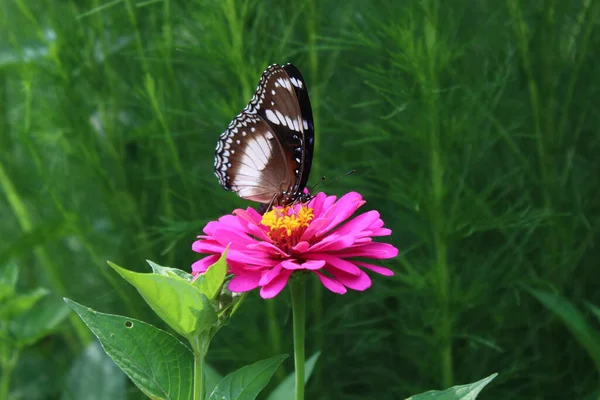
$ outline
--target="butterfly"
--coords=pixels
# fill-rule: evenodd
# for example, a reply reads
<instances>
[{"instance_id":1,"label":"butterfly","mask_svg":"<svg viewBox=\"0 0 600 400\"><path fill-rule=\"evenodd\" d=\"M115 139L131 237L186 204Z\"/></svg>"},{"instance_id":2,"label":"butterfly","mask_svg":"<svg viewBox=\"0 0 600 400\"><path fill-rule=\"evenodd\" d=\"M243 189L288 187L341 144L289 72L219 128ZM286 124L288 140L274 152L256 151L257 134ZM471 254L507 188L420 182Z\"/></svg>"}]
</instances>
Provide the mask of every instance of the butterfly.
<instances>
[{"instance_id":1,"label":"butterfly","mask_svg":"<svg viewBox=\"0 0 600 400\"><path fill-rule=\"evenodd\" d=\"M265 211L274 206L285 206L298 201L305 202L311 198L305 190L310 172L314 146L314 122L306 84L299 70L293 65L288 63L284 66L274 64L268 67L263 73L255 93L246 107L231 122L225 131L220 135L215 152L214 172L223 188L236 193L242 198L261 203L261 210Z\"/></svg>"}]
</instances>

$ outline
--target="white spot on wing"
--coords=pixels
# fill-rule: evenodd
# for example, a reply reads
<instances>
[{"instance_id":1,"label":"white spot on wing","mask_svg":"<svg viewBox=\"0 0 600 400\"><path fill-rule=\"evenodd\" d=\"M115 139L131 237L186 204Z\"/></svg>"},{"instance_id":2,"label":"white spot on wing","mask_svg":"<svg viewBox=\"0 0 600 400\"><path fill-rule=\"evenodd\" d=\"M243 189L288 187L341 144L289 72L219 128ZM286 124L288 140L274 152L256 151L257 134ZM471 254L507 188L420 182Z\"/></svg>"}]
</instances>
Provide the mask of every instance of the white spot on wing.
<instances>
[{"instance_id":1,"label":"white spot on wing","mask_svg":"<svg viewBox=\"0 0 600 400\"><path fill-rule=\"evenodd\" d=\"M285 116L285 121L286 119L287 126L293 129L293 123L290 117L289 116Z\"/></svg>"},{"instance_id":2,"label":"white spot on wing","mask_svg":"<svg viewBox=\"0 0 600 400\"><path fill-rule=\"evenodd\" d=\"M297 78L291 77L290 80L294 86L295 86L301 89L303 87L302 82L302 81L295 79Z\"/></svg>"},{"instance_id":3,"label":"white spot on wing","mask_svg":"<svg viewBox=\"0 0 600 400\"><path fill-rule=\"evenodd\" d=\"M265 114L268 120L273 123L279 126L280 122L275 114L272 110L268 109L265 112Z\"/></svg>"},{"instance_id":4,"label":"white spot on wing","mask_svg":"<svg viewBox=\"0 0 600 400\"><path fill-rule=\"evenodd\" d=\"M286 121L284 116L283 115L279 110L275 110L277 117L281 123L281 124L285 126L286 125Z\"/></svg>"}]
</instances>

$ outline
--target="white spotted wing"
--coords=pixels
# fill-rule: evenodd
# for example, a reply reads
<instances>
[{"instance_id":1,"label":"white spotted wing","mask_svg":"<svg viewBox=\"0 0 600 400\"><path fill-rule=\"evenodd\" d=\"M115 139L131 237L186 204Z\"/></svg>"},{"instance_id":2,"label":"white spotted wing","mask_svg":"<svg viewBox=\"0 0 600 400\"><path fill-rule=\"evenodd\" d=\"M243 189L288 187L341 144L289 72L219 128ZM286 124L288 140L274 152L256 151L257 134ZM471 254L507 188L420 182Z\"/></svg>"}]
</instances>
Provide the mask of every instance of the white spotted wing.
<instances>
[{"instance_id":1,"label":"white spotted wing","mask_svg":"<svg viewBox=\"0 0 600 400\"><path fill-rule=\"evenodd\" d=\"M214 169L220 183L224 188L235 192L242 198L265 204L285 205L299 199L304 199L303 194L310 171L314 141L314 127L311 108L305 82L297 68L290 64L284 66L272 65L265 70L255 93L250 102L239 115L234 118L224 133L220 137L216 148Z\"/></svg>"}]
</instances>

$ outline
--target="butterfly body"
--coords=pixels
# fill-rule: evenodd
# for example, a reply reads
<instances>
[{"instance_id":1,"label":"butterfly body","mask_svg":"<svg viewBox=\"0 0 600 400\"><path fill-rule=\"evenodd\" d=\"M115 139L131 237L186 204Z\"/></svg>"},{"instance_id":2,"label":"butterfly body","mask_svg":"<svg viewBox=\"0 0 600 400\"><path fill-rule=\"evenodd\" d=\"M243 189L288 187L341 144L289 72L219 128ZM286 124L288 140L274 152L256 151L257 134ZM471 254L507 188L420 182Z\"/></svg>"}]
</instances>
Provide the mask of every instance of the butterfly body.
<instances>
[{"instance_id":1,"label":"butterfly body","mask_svg":"<svg viewBox=\"0 0 600 400\"><path fill-rule=\"evenodd\" d=\"M310 172L314 145L314 125L311 106L305 82L299 70L290 63L284 66L271 65L262 74L256 93L241 113L233 119L218 141L215 155L214 172L223 188L237 193L240 197L266 205L284 206L297 201L307 201L311 197L304 192Z\"/></svg>"}]
</instances>

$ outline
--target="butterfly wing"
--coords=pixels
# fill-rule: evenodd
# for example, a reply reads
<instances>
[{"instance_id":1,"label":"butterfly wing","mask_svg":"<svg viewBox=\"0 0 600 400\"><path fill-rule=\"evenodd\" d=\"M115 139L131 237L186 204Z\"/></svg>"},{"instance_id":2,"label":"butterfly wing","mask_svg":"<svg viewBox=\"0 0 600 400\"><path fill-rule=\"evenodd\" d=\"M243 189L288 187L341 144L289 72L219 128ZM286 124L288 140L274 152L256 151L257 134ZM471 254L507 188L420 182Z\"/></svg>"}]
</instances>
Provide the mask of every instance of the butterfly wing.
<instances>
[{"instance_id":1,"label":"butterfly wing","mask_svg":"<svg viewBox=\"0 0 600 400\"><path fill-rule=\"evenodd\" d=\"M290 165L286 166L286 158L284 150L269 124L259 115L243 112L232 121L227 129L221 136L217 146L215 160L215 173L219 179L220 184L227 190L235 191L242 198L261 203L270 203L276 194L281 193L281 187L286 185L295 178L290 170Z\"/></svg>"},{"instance_id":2,"label":"butterfly wing","mask_svg":"<svg viewBox=\"0 0 600 400\"><path fill-rule=\"evenodd\" d=\"M311 105L306 84L300 71L293 65L288 63L284 68L288 75L295 91L302 120L302 125L304 140L304 149L302 152L303 158L301 168L302 167L299 185L297 190L301 191L306 187L311 168L314 149L314 123Z\"/></svg>"},{"instance_id":3,"label":"butterfly wing","mask_svg":"<svg viewBox=\"0 0 600 400\"><path fill-rule=\"evenodd\" d=\"M230 124L218 141L215 158L215 173L224 189L235 191L240 197L262 203L286 204L298 198L305 186L309 175L314 143L314 129L311 109L305 83L299 71L293 65L289 64L284 67L272 64L263 74L255 94L248 105Z\"/></svg>"}]
</instances>

